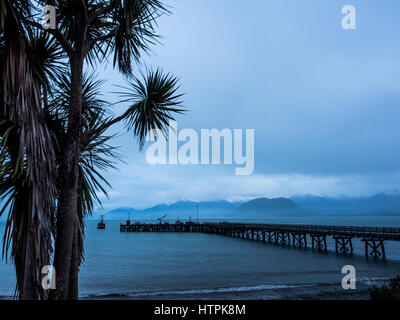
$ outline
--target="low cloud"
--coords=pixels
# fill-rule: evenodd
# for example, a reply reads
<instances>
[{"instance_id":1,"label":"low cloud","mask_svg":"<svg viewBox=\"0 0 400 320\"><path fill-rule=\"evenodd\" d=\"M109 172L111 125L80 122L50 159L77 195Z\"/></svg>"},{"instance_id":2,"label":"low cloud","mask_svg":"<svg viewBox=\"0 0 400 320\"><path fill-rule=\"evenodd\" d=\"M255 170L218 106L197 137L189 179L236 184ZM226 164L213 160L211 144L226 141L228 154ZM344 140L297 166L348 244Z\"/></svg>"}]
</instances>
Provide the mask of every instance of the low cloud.
<instances>
[{"instance_id":1,"label":"low cloud","mask_svg":"<svg viewBox=\"0 0 400 320\"><path fill-rule=\"evenodd\" d=\"M182 200L204 201L211 200L223 200L234 201L247 200L258 197L288 197L299 194L309 194L335 196L364 196L398 188L400 172L378 175L351 175L333 176L294 174L256 174L249 176L235 176L228 167L196 166L179 166L157 165L153 166L142 163L121 168L121 172L114 175L110 178L113 188L109 193L110 199L103 198L103 206L105 211L120 207L132 207L141 209L161 203L171 203Z\"/></svg>"}]
</instances>

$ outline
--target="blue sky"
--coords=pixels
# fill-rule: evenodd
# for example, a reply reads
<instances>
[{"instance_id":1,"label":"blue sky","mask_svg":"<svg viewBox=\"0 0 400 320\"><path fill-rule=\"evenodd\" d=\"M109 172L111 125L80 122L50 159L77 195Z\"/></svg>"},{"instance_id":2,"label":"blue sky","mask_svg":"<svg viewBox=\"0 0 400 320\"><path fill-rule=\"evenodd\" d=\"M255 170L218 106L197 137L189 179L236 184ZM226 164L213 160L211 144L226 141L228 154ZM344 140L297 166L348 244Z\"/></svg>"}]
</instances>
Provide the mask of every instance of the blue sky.
<instances>
[{"instance_id":1,"label":"blue sky","mask_svg":"<svg viewBox=\"0 0 400 320\"><path fill-rule=\"evenodd\" d=\"M255 170L251 176L237 177L233 166L196 166L150 165L146 163L145 152L139 152L137 141L119 125L111 131L125 133L114 141L126 156L124 164L119 165L119 170L106 174L113 186L109 200L104 199L104 210L124 206L143 208L157 203L184 200L246 199L259 196L274 197L305 193L335 196L344 195L367 195L386 190L400 189L400 135L398 122L400 117L400 2L387 0L253 0L249 1L229 0L168 0L173 15L160 18L158 32L163 36L162 45L152 47L153 53L144 57L145 64L155 67L160 66L178 76L184 93L184 106L190 111L177 118L179 128L208 129L255 129ZM98 66L99 77L108 79L104 88L105 98L109 101L116 101L113 84L123 84L122 77L108 65ZM343 30L341 26L341 8L349 3L357 9L357 30ZM124 105L115 108L115 114L122 113Z\"/></svg>"}]
</instances>

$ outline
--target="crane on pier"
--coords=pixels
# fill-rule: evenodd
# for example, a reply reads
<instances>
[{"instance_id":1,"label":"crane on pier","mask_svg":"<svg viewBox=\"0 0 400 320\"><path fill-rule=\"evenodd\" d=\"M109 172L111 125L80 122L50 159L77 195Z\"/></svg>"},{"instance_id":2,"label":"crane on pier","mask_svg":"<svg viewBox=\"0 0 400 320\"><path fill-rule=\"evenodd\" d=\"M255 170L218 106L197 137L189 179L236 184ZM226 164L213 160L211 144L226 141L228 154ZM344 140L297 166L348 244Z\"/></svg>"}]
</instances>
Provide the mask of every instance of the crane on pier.
<instances>
[{"instance_id":1,"label":"crane on pier","mask_svg":"<svg viewBox=\"0 0 400 320\"><path fill-rule=\"evenodd\" d=\"M167 215L163 215L165 216L160 217L157 219L159 222L159 224L162 224L162 222L165 218L166 216L167 218Z\"/></svg>"}]
</instances>

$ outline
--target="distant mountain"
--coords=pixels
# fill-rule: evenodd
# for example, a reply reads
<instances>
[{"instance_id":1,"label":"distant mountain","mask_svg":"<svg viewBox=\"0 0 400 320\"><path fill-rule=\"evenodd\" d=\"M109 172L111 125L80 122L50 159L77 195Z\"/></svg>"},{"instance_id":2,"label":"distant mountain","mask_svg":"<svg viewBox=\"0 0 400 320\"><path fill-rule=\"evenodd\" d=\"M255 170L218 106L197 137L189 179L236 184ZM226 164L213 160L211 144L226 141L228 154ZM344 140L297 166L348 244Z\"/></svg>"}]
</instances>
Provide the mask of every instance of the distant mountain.
<instances>
[{"instance_id":1,"label":"distant mountain","mask_svg":"<svg viewBox=\"0 0 400 320\"><path fill-rule=\"evenodd\" d=\"M285 198L267 199L269 198L259 198L247 202L243 204L238 208L234 210L232 216L241 217L264 217L295 216L299 216L312 215L314 213L301 207L293 201L289 199Z\"/></svg>"},{"instance_id":2,"label":"distant mountain","mask_svg":"<svg viewBox=\"0 0 400 320\"><path fill-rule=\"evenodd\" d=\"M289 198L304 208L322 214L400 214L400 192L386 192L377 194L371 197L342 197L338 198L309 195L294 196Z\"/></svg>"},{"instance_id":3,"label":"distant mountain","mask_svg":"<svg viewBox=\"0 0 400 320\"><path fill-rule=\"evenodd\" d=\"M364 212L363 205L365 202L366 198L336 198L324 197L309 195L304 196L294 196L289 198L304 208L322 214L359 214Z\"/></svg>"},{"instance_id":4,"label":"distant mountain","mask_svg":"<svg viewBox=\"0 0 400 320\"><path fill-rule=\"evenodd\" d=\"M400 214L400 194L393 192L389 192L385 193L379 193L374 196L367 199L364 204L364 208L365 212L370 213L393 214Z\"/></svg>"},{"instance_id":5,"label":"distant mountain","mask_svg":"<svg viewBox=\"0 0 400 320\"><path fill-rule=\"evenodd\" d=\"M115 209L109 212L109 214L126 214L130 213L132 214L140 211L141 210L137 210L131 207L121 207L116 209Z\"/></svg>"},{"instance_id":6,"label":"distant mountain","mask_svg":"<svg viewBox=\"0 0 400 320\"><path fill-rule=\"evenodd\" d=\"M230 202L220 200L222 201L209 201L203 202L185 201L181 201L171 204L160 204L147 209L139 210L133 208L125 207L115 209L106 214L106 219L127 219L129 215L132 220L139 219L155 219L162 216L167 215L166 219L188 219L190 216L193 220L197 218L197 204L199 207L199 219L209 218L223 218L233 210L240 206L241 202Z\"/></svg>"}]
</instances>

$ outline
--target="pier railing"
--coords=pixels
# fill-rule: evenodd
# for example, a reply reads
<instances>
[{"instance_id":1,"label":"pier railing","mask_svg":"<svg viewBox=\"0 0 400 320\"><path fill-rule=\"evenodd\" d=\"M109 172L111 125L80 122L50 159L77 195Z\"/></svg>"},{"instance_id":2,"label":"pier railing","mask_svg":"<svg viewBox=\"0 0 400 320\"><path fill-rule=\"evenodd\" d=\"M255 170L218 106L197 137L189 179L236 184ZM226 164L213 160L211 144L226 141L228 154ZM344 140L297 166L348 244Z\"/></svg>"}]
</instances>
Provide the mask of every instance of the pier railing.
<instances>
[{"instance_id":1,"label":"pier railing","mask_svg":"<svg viewBox=\"0 0 400 320\"><path fill-rule=\"evenodd\" d=\"M356 226L321 225L310 225L288 224L252 224L230 223L217 223L225 227L241 227L245 226L249 228L257 229L276 230L284 230L290 232L323 233L330 236L339 234L351 236L355 238L359 238L367 236L370 237L382 238L385 240L393 240L395 241L400 240L400 228L384 227ZM206 223L204 224L215 225L215 223Z\"/></svg>"}]
</instances>

